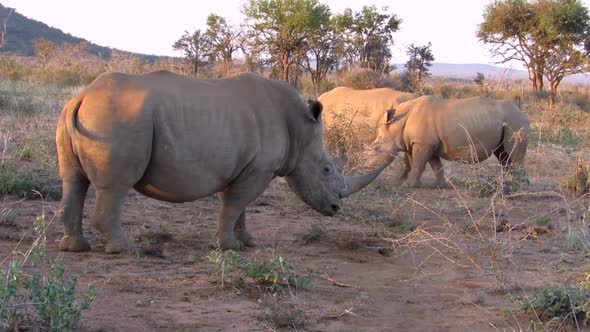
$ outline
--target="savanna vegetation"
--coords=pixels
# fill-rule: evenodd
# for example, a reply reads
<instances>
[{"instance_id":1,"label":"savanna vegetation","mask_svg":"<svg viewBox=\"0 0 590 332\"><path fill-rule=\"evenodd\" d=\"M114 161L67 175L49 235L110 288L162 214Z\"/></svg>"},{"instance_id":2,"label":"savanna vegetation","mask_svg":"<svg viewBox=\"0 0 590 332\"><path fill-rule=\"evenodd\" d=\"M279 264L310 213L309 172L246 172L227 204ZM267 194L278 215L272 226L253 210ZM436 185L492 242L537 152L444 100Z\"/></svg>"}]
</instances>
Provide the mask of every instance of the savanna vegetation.
<instances>
[{"instance_id":1,"label":"savanna vegetation","mask_svg":"<svg viewBox=\"0 0 590 332\"><path fill-rule=\"evenodd\" d=\"M503 0L487 6L477 33L500 62L515 58L529 68L530 82L474 74L473 80L453 80L429 76L429 68L435 58L430 45L409 45L407 52L409 59L401 72L392 70L390 48L404 20L392 11L371 6L336 14L319 1L249 0L244 7L245 24L232 23L212 12L203 30L185 32L171 47L181 50L184 57L151 59L122 51L96 52L91 43L45 38L31 41L33 53L17 55L12 47L0 59L0 330L168 330L190 329L343 330L350 328L382 330L489 329L546 331L587 329L589 313L590 201L590 86L561 84L563 76L587 70L588 10L577 0ZM504 174L493 159L477 165L445 164L451 189L397 187L398 161L370 187L348 199L338 217L324 218L303 206L279 178L250 208L252 230L263 242L261 247L243 252L209 250L207 243L212 236L217 202L213 198L180 205L158 202L130 192L124 221L135 247L132 255L104 256L97 233L87 226L94 253L57 255L57 241L64 231L54 218L61 193L54 147L54 129L59 111L71 95L104 71L138 73L161 69L198 77L222 77L244 70L291 82L306 98L340 85L362 89L385 87L448 98L462 98L481 95L516 100L531 119L532 135L524 174ZM324 130L327 148L334 153L345 151L351 160L347 172L363 163L363 148L345 118ZM17 12L6 16L6 40L10 42Z\"/></svg>"}]
</instances>

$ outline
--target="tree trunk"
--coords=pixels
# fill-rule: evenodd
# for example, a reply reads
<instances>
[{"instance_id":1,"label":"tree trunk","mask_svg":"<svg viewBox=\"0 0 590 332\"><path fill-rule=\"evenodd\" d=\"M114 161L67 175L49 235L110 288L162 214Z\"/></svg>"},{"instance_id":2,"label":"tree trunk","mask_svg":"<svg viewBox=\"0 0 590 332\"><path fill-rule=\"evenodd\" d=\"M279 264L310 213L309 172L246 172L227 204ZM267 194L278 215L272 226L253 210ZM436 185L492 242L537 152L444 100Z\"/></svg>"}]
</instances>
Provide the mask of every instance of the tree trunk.
<instances>
[{"instance_id":1,"label":"tree trunk","mask_svg":"<svg viewBox=\"0 0 590 332\"><path fill-rule=\"evenodd\" d=\"M554 106L556 98L558 86L559 85L561 80L557 79L554 79L549 81L550 88L549 105L552 108Z\"/></svg>"},{"instance_id":2,"label":"tree trunk","mask_svg":"<svg viewBox=\"0 0 590 332\"><path fill-rule=\"evenodd\" d=\"M533 78L533 87L532 85L533 91L542 91L544 88L543 77L542 73L538 69L534 69Z\"/></svg>"},{"instance_id":3,"label":"tree trunk","mask_svg":"<svg viewBox=\"0 0 590 332\"><path fill-rule=\"evenodd\" d=\"M282 68L283 66L282 80L289 82L289 69L290 65L289 60L289 52L287 51L283 51L282 56Z\"/></svg>"},{"instance_id":4,"label":"tree trunk","mask_svg":"<svg viewBox=\"0 0 590 332\"><path fill-rule=\"evenodd\" d=\"M199 63L198 59L193 62L193 77L198 77Z\"/></svg>"}]
</instances>

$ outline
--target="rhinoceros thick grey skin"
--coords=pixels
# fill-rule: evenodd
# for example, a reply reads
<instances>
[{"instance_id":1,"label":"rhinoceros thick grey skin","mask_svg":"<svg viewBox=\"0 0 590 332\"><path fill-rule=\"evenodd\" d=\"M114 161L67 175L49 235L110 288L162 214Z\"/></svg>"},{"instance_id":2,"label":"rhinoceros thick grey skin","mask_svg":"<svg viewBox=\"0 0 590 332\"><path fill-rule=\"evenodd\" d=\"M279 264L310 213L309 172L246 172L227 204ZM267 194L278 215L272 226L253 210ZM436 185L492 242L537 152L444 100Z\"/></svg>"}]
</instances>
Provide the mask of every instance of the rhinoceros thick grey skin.
<instances>
[{"instance_id":1,"label":"rhinoceros thick grey skin","mask_svg":"<svg viewBox=\"0 0 590 332\"><path fill-rule=\"evenodd\" d=\"M441 159L460 161L471 163L481 162L494 154L504 168L523 166L530 132L530 124L528 118L515 103L509 100L499 100L481 97L451 100L428 96L424 96L401 104L395 109L384 112L384 121L379 125L377 138L371 146L371 158L367 164L375 164L377 160L382 160L383 153L393 157L398 151L405 152L406 171L401 178L407 177L407 186L420 186L420 178L425 168L426 163L429 163L436 176L437 184L443 186L445 182Z\"/></svg>"},{"instance_id":2,"label":"rhinoceros thick grey skin","mask_svg":"<svg viewBox=\"0 0 590 332\"><path fill-rule=\"evenodd\" d=\"M381 121L385 110L392 109L403 102L417 98L419 95L394 90L389 88L381 88L366 90L358 90L347 87L338 87L322 94L318 99L323 105L324 111L322 116L325 126L333 126L334 122L339 120L344 121L346 125L351 124L353 132L365 143L369 144L375 140L376 136L377 126Z\"/></svg>"},{"instance_id":3,"label":"rhinoceros thick grey skin","mask_svg":"<svg viewBox=\"0 0 590 332\"><path fill-rule=\"evenodd\" d=\"M283 82L264 79L256 74L246 73L227 79L198 80L164 71L141 75L130 75L118 73L103 74L67 103L60 115L56 132L56 140L60 173L63 183L63 196L60 205L60 215L66 231L59 248L64 251L82 251L91 249L82 232L82 216L85 197L90 183L96 188L96 204L90 223L102 233L106 243L106 253L117 253L127 249L128 241L119 221L124 199L130 187L154 199L172 202L188 202L219 192L222 203L214 245L224 248L238 249L254 243L245 226L245 207L264 191L274 177L283 176L294 191L314 209L325 215L334 215L340 207L341 198L360 189L372 181L387 165L383 165L371 173L356 177L344 177L336 169L335 163L325 152L322 140L321 104L316 101L305 104L295 89Z\"/></svg>"}]
</instances>

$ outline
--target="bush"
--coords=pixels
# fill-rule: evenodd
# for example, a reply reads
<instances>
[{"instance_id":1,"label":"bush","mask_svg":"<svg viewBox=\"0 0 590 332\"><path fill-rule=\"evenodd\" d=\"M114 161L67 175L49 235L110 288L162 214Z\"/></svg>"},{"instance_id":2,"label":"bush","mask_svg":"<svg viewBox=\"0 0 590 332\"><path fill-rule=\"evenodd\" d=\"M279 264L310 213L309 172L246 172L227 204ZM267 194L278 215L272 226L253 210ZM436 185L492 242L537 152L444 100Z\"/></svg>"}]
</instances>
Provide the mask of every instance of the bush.
<instances>
[{"instance_id":1,"label":"bush","mask_svg":"<svg viewBox=\"0 0 590 332\"><path fill-rule=\"evenodd\" d=\"M18 256L9 261L5 270L0 270L0 330L20 330L25 327L39 327L44 330L57 331L73 331L79 327L82 311L88 310L96 295L95 289L91 286L86 293L78 295L75 290L77 282L76 274L66 278L64 264L62 258L51 259L46 256L45 251L46 242L45 233L45 217L37 217L34 226L37 238L22 259ZM41 267L45 264L50 264L49 272L45 272ZM31 272L27 272L25 268L29 259ZM83 301L77 300L80 295Z\"/></svg>"},{"instance_id":2,"label":"bush","mask_svg":"<svg viewBox=\"0 0 590 332\"><path fill-rule=\"evenodd\" d=\"M58 200L61 196L61 190L57 184L50 175L46 174L41 170L28 169L24 168L18 169L11 163L6 163L0 167L0 195L14 195L25 198L39 198L39 192L43 197Z\"/></svg>"},{"instance_id":3,"label":"bush","mask_svg":"<svg viewBox=\"0 0 590 332\"><path fill-rule=\"evenodd\" d=\"M267 287L271 292L280 292L291 286L296 289L307 288L311 287L311 281L304 277L298 277L295 273L293 265L287 262L280 256L274 256L267 260L256 260L252 261L242 258L235 251L229 250L222 251L220 250L213 250L208 253L207 258L210 263L214 264L213 273L221 276L222 287L224 284L224 278L232 271L239 271L244 275Z\"/></svg>"},{"instance_id":4,"label":"bush","mask_svg":"<svg viewBox=\"0 0 590 332\"><path fill-rule=\"evenodd\" d=\"M466 184L468 188L474 196L480 198L492 196L498 192L505 194L511 194L519 191L525 188L529 183L528 177L524 168L516 168L497 174L486 174L485 172L481 172L481 168L475 171L473 177L470 177Z\"/></svg>"},{"instance_id":5,"label":"bush","mask_svg":"<svg viewBox=\"0 0 590 332\"><path fill-rule=\"evenodd\" d=\"M590 166L585 165L583 160L582 155L579 155L577 161L575 169L572 175L563 182L563 186L569 191L576 195L582 195L588 193L590 190L590 180L589 176Z\"/></svg>"},{"instance_id":6,"label":"bush","mask_svg":"<svg viewBox=\"0 0 590 332\"><path fill-rule=\"evenodd\" d=\"M521 307L523 311L541 319L558 325L564 321L575 326L577 322L586 325L587 321L587 305L590 295L586 290L568 285L558 286L550 286L548 285L534 290L529 297L521 301Z\"/></svg>"},{"instance_id":7,"label":"bush","mask_svg":"<svg viewBox=\"0 0 590 332\"><path fill-rule=\"evenodd\" d=\"M339 85L349 87L355 89L372 89L378 87L382 77L380 74L370 69L360 68L356 68L354 69L342 72L339 76Z\"/></svg>"},{"instance_id":8,"label":"bush","mask_svg":"<svg viewBox=\"0 0 590 332\"><path fill-rule=\"evenodd\" d=\"M347 166L349 168L354 168L364 164L364 144L361 133L364 127L356 126L343 114L339 114L333 113L333 118L328 123L330 124L324 126L324 144L328 152L332 156L339 156L346 155L348 159Z\"/></svg>"}]
</instances>

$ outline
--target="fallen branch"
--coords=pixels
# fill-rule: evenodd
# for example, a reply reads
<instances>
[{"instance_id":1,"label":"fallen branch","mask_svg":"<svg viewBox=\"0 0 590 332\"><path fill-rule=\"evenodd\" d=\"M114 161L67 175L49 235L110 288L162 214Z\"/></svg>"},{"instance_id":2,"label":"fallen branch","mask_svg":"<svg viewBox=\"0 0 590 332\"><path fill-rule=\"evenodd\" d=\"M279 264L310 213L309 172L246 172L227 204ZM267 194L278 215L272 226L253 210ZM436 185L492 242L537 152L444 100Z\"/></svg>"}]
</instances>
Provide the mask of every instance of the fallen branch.
<instances>
[{"instance_id":1,"label":"fallen branch","mask_svg":"<svg viewBox=\"0 0 590 332\"><path fill-rule=\"evenodd\" d=\"M360 315L358 315L353 312L352 313L353 307L352 307L348 309L347 309L342 312L338 314L321 314L319 318L322 319L324 318L331 319L339 318L346 315L350 315L358 317Z\"/></svg>"},{"instance_id":2,"label":"fallen branch","mask_svg":"<svg viewBox=\"0 0 590 332\"><path fill-rule=\"evenodd\" d=\"M330 277L325 277L325 280L337 286L342 287L355 287L355 286L339 282Z\"/></svg>"}]
</instances>

